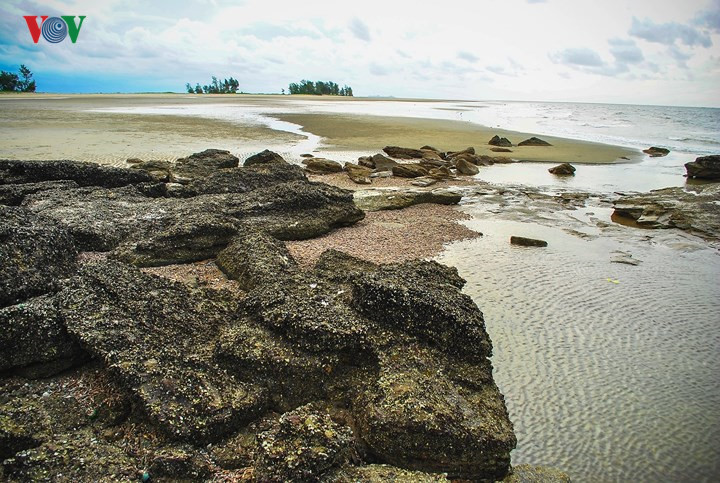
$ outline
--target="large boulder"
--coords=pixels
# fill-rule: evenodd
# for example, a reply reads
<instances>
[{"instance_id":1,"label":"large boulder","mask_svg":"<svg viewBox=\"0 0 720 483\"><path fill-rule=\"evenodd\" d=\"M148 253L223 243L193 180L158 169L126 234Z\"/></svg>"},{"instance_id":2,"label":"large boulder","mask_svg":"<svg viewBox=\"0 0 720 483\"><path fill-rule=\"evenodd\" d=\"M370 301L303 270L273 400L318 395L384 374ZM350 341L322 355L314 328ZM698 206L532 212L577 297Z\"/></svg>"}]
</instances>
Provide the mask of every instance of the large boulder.
<instances>
[{"instance_id":1,"label":"large boulder","mask_svg":"<svg viewBox=\"0 0 720 483\"><path fill-rule=\"evenodd\" d=\"M131 184L154 181L152 176L145 171L99 165L94 163L65 160L41 161L31 161L9 160L0 160L0 185L7 184L36 183L46 181L69 180L76 182L79 186L99 186L110 188L125 186Z\"/></svg>"},{"instance_id":2,"label":"large boulder","mask_svg":"<svg viewBox=\"0 0 720 483\"><path fill-rule=\"evenodd\" d=\"M716 181L720 180L720 155L710 155L696 158L696 160L685 164L688 178L693 178Z\"/></svg>"},{"instance_id":3,"label":"large boulder","mask_svg":"<svg viewBox=\"0 0 720 483\"><path fill-rule=\"evenodd\" d=\"M172 167L170 162L159 160L150 160L148 161L140 161L131 165L130 169L137 169L145 171L152 176L156 181L169 182L172 177Z\"/></svg>"},{"instance_id":4,"label":"large boulder","mask_svg":"<svg viewBox=\"0 0 720 483\"><path fill-rule=\"evenodd\" d=\"M389 156L398 159L420 159L425 156L425 152L419 149L407 148L395 146L387 146L382 149Z\"/></svg>"},{"instance_id":5,"label":"large boulder","mask_svg":"<svg viewBox=\"0 0 720 483\"><path fill-rule=\"evenodd\" d=\"M193 179L207 176L221 169L238 167L239 159L226 150L214 149L209 149L177 160L172 171L172 181L184 184L186 184Z\"/></svg>"},{"instance_id":6,"label":"large boulder","mask_svg":"<svg viewBox=\"0 0 720 483\"><path fill-rule=\"evenodd\" d=\"M32 297L52 292L58 288L61 280L71 276L76 267L77 250L72 237L69 232L53 220L47 217L37 215L22 207L8 207L0 205L0 307L12 305Z\"/></svg>"},{"instance_id":7,"label":"large boulder","mask_svg":"<svg viewBox=\"0 0 720 483\"><path fill-rule=\"evenodd\" d=\"M265 408L267 396L261 387L236 379L216 365L213 356L214 341L220 327L232 318L236 308L232 301L214 298L191 292L183 285L143 273L123 263L105 261L89 263L82 267L77 277L56 298L69 333L76 338L87 351L106 365L119 383L136 398L151 421L171 438L195 443L214 441L259 415Z\"/></svg>"},{"instance_id":8,"label":"large boulder","mask_svg":"<svg viewBox=\"0 0 720 483\"><path fill-rule=\"evenodd\" d=\"M392 171L394 166L398 165L397 162L379 153L372 156L370 160L372 164L372 168L377 172Z\"/></svg>"},{"instance_id":9,"label":"large boulder","mask_svg":"<svg viewBox=\"0 0 720 483\"><path fill-rule=\"evenodd\" d=\"M287 162L280 155L272 151L266 149L266 150L251 156L246 159L243 164L245 167L250 166L258 164L281 164Z\"/></svg>"}]
</instances>

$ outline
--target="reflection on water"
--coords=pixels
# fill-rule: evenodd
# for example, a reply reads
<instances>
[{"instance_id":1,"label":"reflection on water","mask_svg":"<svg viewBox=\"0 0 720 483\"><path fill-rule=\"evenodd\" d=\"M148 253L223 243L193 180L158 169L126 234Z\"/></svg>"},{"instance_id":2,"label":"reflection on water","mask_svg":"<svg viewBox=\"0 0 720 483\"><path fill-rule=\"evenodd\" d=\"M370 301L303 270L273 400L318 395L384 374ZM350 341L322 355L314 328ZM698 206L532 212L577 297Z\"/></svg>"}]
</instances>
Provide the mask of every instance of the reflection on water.
<instances>
[{"instance_id":1,"label":"reflection on water","mask_svg":"<svg viewBox=\"0 0 720 483\"><path fill-rule=\"evenodd\" d=\"M503 392L519 439L512 463L533 463L559 467L569 472L575 481L715 481L720 473L720 386L717 379L720 372L720 255L698 239L680 234L636 229L609 224L610 209L601 207L541 214L533 220L530 211L514 210L507 220L489 216L488 207L480 202L465 207L475 218L466 224L486 235L480 239L452 244L438 260L456 267L468 283L465 289L483 311L494 348L495 379ZM520 248L509 244L511 234L548 240L549 248ZM637 266L610 262L621 251L642 262Z\"/></svg>"}]
</instances>

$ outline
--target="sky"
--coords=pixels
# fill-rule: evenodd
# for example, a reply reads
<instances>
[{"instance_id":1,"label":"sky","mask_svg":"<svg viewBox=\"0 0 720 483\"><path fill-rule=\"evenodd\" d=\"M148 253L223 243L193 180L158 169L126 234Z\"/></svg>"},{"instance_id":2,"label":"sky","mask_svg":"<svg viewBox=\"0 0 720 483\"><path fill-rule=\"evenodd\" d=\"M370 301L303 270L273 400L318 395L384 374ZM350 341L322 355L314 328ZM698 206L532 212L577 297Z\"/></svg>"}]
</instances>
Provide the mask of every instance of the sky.
<instances>
[{"instance_id":1,"label":"sky","mask_svg":"<svg viewBox=\"0 0 720 483\"><path fill-rule=\"evenodd\" d=\"M184 91L185 82L207 84L212 76L238 78L243 92L278 93L300 79L327 80L351 86L356 96L389 96L411 98L593 102L720 107L720 0L451 0L424 2L397 0L328 1L120 0L3 0L0 4L0 69L15 71L22 62L33 71L40 92L119 92ZM23 15L86 15L76 42L48 43L42 36L35 45Z\"/></svg>"}]
</instances>

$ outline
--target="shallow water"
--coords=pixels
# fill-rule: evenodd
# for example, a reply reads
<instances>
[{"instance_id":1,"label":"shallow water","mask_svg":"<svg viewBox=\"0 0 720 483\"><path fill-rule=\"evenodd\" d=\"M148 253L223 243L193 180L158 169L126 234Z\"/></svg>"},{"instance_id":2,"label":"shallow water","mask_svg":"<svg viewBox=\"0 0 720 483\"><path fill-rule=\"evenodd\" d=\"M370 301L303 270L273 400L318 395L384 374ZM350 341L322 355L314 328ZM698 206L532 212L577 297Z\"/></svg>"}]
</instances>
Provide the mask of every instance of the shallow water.
<instances>
[{"instance_id":1,"label":"shallow water","mask_svg":"<svg viewBox=\"0 0 720 483\"><path fill-rule=\"evenodd\" d=\"M602 203L578 210L543 210L537 203L531 209L478 199L469 199L463 209L475 217L465 224L485 234L480 239L451 244L438 260L454 266L468 282L465 289L483 311L494 348L495 379L504 395L519 441L512 458L514 464L527 463L550 465L566 470L577 481L716 481L720 473L720 334L720 254L701 239L675 232L642 230L610 224L611 208ZM511 234L548 240L548 248L526 248L509 245ZM642 262L637 266L610 262L620 251Z\"/></svg>"}]
</instances>

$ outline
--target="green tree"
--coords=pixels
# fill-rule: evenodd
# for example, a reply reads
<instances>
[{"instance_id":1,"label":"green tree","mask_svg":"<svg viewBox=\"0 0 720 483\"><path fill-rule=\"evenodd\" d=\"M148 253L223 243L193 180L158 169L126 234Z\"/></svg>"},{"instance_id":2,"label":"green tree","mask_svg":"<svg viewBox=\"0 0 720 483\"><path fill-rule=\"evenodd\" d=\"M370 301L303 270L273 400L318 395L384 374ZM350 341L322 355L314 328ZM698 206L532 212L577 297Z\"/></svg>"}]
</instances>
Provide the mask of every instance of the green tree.
<instances>
[{"instance_id":1,"label":"green tree","mask_svg":"<svg viewBox=\"0 0 720 483\"><path fill-rule=\"evenodd\" d=\"M202 88L199 83L196 83L196 85L194 89L194 92L197 94L202 94L203 92Z\"/></svg>"},{"instance_id":2,"label":"green tree","mask_svg":"<svg viewBox=\"0 0 720 483\"><path fill-rule=\"evenodd\" d=\"M195 92L191 84L190 83L186 83L186 89L188 93L193 94Z\"/></svg>"},{"instance_id":3,"label":"green tree","mask_svg":"<svg viewBox=\"0 0 720 483\"><path fill-rule=\"evenodd\" d=\"M0 71L0 90L5 91L16 91L19 80L18 75L13 73L4 71Z\"/></svg>"},{"instance_id":4,"label":"green tree","mask_svg":"<svg viewBox=\"0 0 720 483\"><path fill-rule=\"evenodd\" d=\"M35 92L36 88L36 82L32 79L33 75L29 69L24 65L20 65L19 71L19 75L11 72L0 71L0 91L27 92Z\"/></svg>"}]
</instances>

